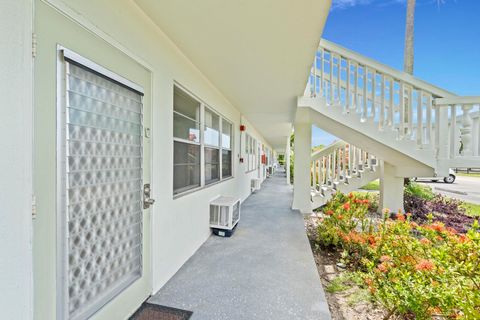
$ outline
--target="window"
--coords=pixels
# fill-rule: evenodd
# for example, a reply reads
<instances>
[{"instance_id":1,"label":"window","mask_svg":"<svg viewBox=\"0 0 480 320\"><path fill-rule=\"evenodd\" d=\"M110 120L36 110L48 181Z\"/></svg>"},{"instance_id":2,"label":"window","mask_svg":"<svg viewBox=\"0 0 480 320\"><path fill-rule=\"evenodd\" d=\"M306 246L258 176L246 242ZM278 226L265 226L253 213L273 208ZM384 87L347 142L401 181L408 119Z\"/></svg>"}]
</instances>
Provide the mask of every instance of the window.
<instances>
[{"instance_id":1,"label":"window","mask_svg":"<svg viewBox=\"0 0 480 320\"><path fill-rule=\"evenodd\" d=\"M205 107L204 116L204 120L205 126L204 130L205 158L205 184L209 184L218 181L220 178L220 155L219 151L220 147L220 117L211 110Z\"/></svg>"},{"instance_id":2,"label":"window","mask_svg":"<svg viewBox=\"0 0 480 320\"><path fill-rule=\"evenodd\" d=\"M174 115L173 119L174 153L174 175L173 180L174 195L211 184L232 176L232 124L217 113L212 109L179 88L174 86Z\"/></svg>"},{"instance_id":3,"label":"window","mask_svg":"<svg viewBox=\"0 0 480 320\"><path fill-rule=\"evenodd\" d=\"M232 134L232 126L229 122L222 118L222 139L221 137L222 145L222 178L231 177L232 175L232 150L231 146L232 144L231 140Z\"/></svg>"},{"instance_id":4,"label":"window","mask_svg":"<svg viewBox=\"0 0 480 320\"><path fill-rule=\"evenodd\" d=\"M175 87L174 92L174 123L173 127L174 145L174 180L173 182L174 194L180 193L200 186L200 107L200 103L181 90Z\"/></svg>"}]
</instances>

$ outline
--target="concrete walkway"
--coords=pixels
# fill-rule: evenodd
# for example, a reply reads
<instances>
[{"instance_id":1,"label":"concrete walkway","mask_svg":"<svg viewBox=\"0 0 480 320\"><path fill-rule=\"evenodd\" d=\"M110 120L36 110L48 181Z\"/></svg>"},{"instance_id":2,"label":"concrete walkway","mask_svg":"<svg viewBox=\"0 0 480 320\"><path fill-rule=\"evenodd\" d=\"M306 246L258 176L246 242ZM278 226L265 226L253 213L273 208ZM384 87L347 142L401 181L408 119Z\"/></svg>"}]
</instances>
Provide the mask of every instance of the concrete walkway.
<instances>
[{"instance_id":1,"label":"concrete walkway","mask_svg":"<svg viewBox=\"0 0 480 320\"><path fill-rule=\"evenodd\" d=\"M234 235L230 238L211 236L160 291L150 298L148 302L193 311L192 320L236 320L273 319L277 320L308 319L322 320L331 318L305 231L303 218L301 214L290 209L292 198L291 187L286 185L284 173L280 173L264 181L261 190L251 196L242 204L241 219Z\"/></svg>"}]
</instances>

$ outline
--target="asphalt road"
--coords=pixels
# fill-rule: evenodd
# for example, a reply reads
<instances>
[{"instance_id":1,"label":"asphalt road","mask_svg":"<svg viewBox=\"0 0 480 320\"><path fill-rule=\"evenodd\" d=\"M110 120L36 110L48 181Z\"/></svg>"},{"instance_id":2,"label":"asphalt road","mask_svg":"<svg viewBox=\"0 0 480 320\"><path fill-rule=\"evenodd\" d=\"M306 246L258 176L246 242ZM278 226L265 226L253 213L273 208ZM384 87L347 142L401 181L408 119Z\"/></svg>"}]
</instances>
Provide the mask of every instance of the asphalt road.
<instances>
[{"instance_id":1,"label":"asphalt road","mask_svg":"<svg viewBox=\"0 0 480 320\"><path fill-rule=\"evenodd\" d=\"M473 203L480 204L480 177L475 177L457 176L455 182L452 184L445 184L442 179L438 182L433 182L424 180L422 181L418 181L419 183L428 185L432 187L434 191L444 195L452 198L456 198L468 202Z\"/></svg>"}]
</instances>

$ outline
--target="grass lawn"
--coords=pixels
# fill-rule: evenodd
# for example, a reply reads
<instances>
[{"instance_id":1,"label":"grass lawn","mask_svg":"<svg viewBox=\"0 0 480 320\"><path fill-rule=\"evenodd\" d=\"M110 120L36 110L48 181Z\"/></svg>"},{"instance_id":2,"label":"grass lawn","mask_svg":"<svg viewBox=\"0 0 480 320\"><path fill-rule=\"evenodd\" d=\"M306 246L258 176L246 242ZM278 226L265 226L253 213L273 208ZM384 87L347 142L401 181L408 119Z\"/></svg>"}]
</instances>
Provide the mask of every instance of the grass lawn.
<instances>
[{"instance_id":1,"label":"grass lawn","mask_svg":"<svg viewBox=\"0 0 480 320\"><path fill-rule=\"evenodd\" d=\"M379 181L378 179L370 182L366 185L360 188L360 189L373 191L378 190L379 190Z\"/></svg>"},{"instance_id":2,"label":"grass lawn","mask_svg":"<svg viewBox=\"0 0 480 320\"><path fill-rule=\"evenodd\" d=\"M467 174L466 172L458 172L457 175L460 176L471 177L475 177L480 178L480 173L471 173Z\"/></svg>"},{"instance_id":3,"label":"grass lawn","mask_svg":"<svg viewBox=\"0 0 480 320\"><path fill-rule=\"evenodd\" d=\"M466 210L467 215L469 215L475 217L480 216L480 204L466 203L464 203L463 206Z\"/></svg>"}]
</instances>

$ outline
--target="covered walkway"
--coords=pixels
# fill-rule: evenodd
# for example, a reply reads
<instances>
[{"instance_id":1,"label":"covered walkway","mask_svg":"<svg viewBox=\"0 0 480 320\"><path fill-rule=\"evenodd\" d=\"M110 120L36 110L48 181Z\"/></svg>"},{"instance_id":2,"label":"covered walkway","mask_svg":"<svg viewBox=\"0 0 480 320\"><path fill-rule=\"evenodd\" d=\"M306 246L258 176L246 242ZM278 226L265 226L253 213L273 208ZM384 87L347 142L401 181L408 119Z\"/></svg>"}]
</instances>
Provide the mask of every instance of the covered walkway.
<instances>
[{"instance_id":1,"label":"covered walkway","mask_svg":"<svg viewBox=\"0 0 480 320\"><path fill-rule=\"evenodd\" d=\"M193 311L192 320L218 320L230 319L234 320L273 319L277 320L308 319L322 320L330 318L329 311L305 231L303 217L299 212L291 210L292 190L286 183L284 173L278 173L262 183L262 188L250 197L242 204L241 219L234 235L230 239L211 236L166 285L148 301L149 302L171 307Z\"/></svg>"}]
</instances>

